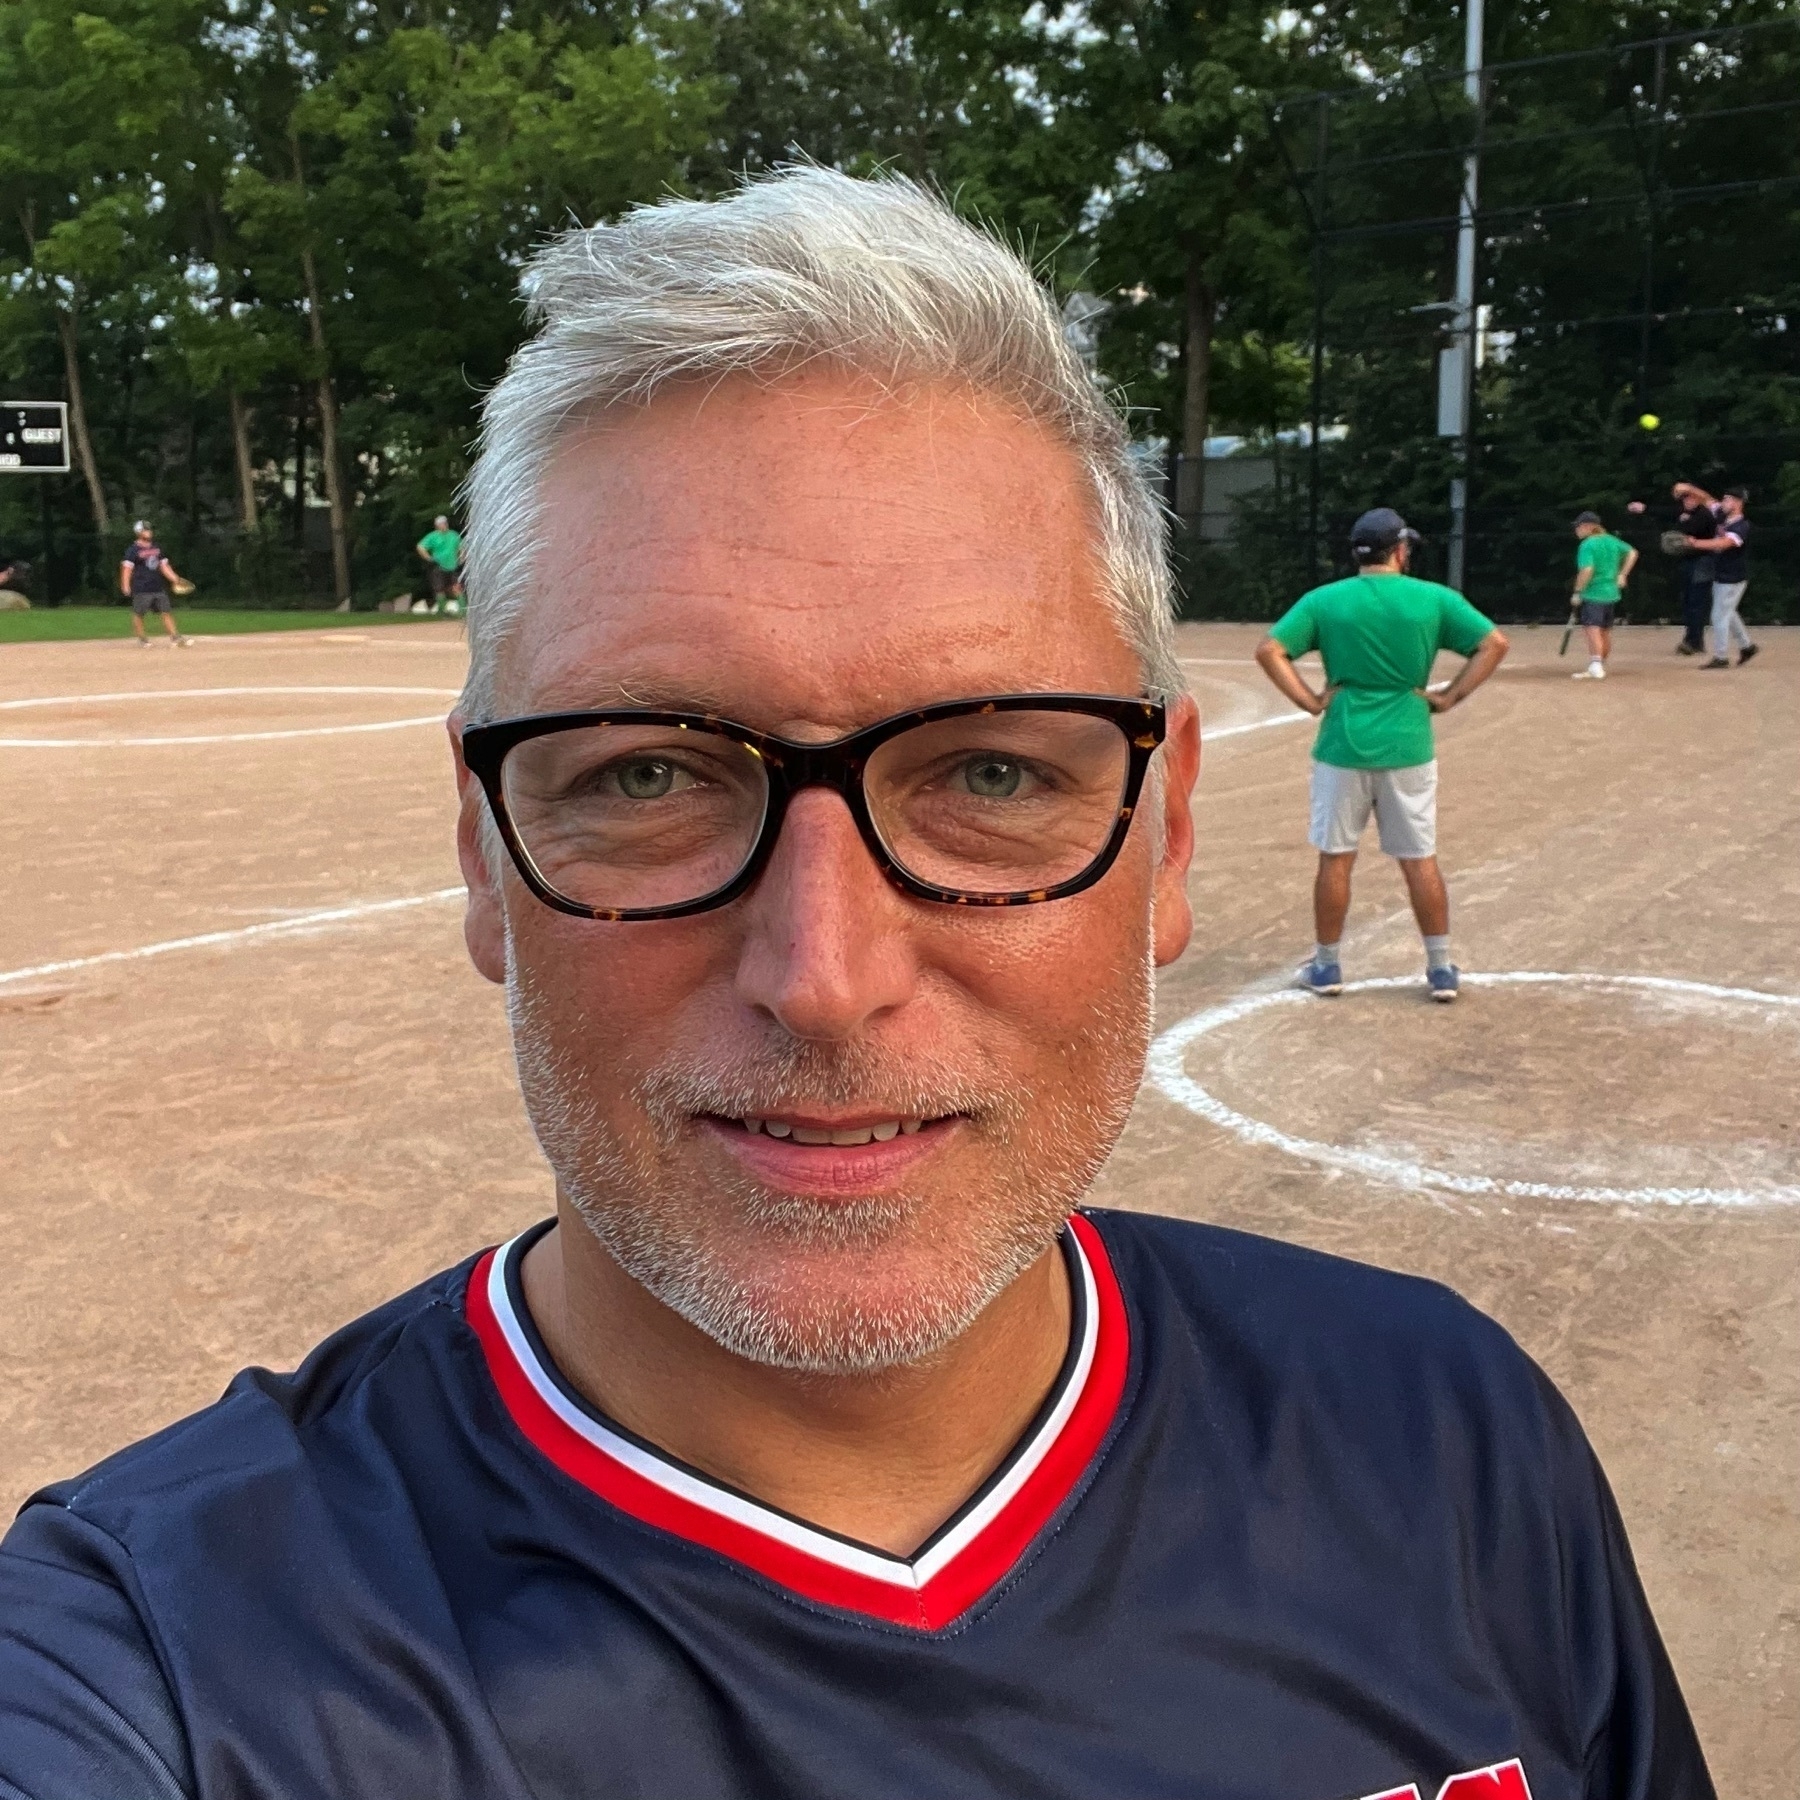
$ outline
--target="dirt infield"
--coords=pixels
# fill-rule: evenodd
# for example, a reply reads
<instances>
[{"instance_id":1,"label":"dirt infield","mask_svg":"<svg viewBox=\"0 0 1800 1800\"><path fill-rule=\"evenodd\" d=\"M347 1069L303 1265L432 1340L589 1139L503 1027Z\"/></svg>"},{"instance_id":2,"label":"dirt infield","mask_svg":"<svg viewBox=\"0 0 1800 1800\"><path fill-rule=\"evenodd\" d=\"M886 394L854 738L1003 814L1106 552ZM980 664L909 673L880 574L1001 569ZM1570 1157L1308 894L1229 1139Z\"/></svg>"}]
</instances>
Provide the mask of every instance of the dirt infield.
<instances>
[{"instance_id":1,"label":"dirt infield","mask_svg":"<svg viewBox=\"0 0 1800 1800\"><path fill-rule=\"evenodd\" d=\"M1674 631L1624 630L1610 681L1572 685L1552 631L1518 632L1513 661L1441 729L1441 837L1459 962L1482 973L1635 978L1478 982L1453 1009L1425 1005L1418 985L1368 986L1333 1003L1286 997L1282 986L1310 942L1305 724L1289 722L1249 661L1254 629L1184 626L1182 651L1208 720L1193 949L1162 981L1157 1069L1098 1196L1103 1202L1214 1219L1444 1279L1506 1323L1570 1394L1606 1462L1723 1795L1788 1800L1800 1789L1800 1025L1800 923L1800 632L1769 630L1750 669L1705 675L1670 654ZM548 1210L552 1188L521 1115L498 996L461 952L447 752L436 724L463 670L457 627L439 623L137 650L122 642L17 645L0 651L0 773L11 853L0 865L0 1220L21 1258L0 1374L0 1503L206 1402L246 1362L287 1366L337 1323ZM1351 980L1413 975L1420 956L1395 870L1366 854L1345 950Z\"/></svg>"}]
</instances>

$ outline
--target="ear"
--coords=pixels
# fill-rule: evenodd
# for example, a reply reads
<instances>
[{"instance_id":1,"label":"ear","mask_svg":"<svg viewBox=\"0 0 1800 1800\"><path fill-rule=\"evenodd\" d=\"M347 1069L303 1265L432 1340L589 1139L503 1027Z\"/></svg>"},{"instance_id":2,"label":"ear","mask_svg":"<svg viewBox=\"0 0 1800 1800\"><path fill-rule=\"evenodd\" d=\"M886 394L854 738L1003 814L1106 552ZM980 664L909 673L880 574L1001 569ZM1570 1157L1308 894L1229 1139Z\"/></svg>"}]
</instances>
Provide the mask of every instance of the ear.
<instances>
[{"instance_id":1,"label":"ear","mask_svg":"<svg viewBox=\"0 0 1800 1800\"><path fill-rule=\"evenodd\" d=\"M1196 845L1192 803L1201 763L1201 738L1198 706L1192 695L1184 695L1169 710L1167 735L1159 753L1162 760L1163 851L1154 886L1154 950L1157 966L1166 966L1182 955L1192 935L1192 911L1187 890L1187 877Z\"/></svg>"},{"instance_id":2,"label":"ear","mask_svg":"<svg viewBox=\"0 0 1800 1800\"><path fill-rule=\"evenodd\" d=\"M462 719L459 712L452 712L447 722L460 804L456 834L459 860L468 895L464 924L465 942L473 964L486 979L504 985L506 974L506 931L501 870L489 870L484 852L482 826L488 815L488 801L479 781L469 771L462 755Z\"/></svg>"}]
</instances>

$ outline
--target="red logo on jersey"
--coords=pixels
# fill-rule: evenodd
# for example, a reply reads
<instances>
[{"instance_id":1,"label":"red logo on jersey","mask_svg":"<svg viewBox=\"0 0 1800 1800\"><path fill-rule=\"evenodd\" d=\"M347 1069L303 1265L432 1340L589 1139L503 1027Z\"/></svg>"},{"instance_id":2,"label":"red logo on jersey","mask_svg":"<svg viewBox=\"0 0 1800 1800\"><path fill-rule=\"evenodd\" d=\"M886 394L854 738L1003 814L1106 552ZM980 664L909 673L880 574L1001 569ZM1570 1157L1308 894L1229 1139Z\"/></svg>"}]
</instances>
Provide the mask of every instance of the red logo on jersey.
<instances>
[{"instance_id":1,"label":"red logo on jersey","mask_svg":"<svg viewBox=\"0 0 1800 1800\"><path fill-rule=\"evenodd\" d=\"M1532 1800L1520 1759L1515 1758L1506 1762L1448 1777L1437 1792L1436 1800ZM1363 1797L1363 1800L1422 1800L1420 1790L1415 1782Z\"/></svg>"}]
</instances>

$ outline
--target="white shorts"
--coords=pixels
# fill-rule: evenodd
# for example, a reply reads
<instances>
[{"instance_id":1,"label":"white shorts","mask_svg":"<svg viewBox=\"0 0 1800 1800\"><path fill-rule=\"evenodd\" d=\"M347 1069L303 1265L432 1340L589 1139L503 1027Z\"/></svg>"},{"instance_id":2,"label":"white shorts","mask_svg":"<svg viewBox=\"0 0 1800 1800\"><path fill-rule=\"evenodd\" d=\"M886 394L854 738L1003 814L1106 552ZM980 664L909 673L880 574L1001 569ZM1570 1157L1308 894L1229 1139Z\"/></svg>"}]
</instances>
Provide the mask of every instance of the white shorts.
<instances>
[{"instance_id":1,"label":"white shorts","mask_svg":"<svg viewBox=\"0 0 1800 1800\"><path fill-rule=\"evenodd\" d=\"M1312 765L1310 844L1325 854L1355 853L1372 811L1377 818L1381 850L1392 858L1413 860L1435 855L1437 767L1436 761L1394 769L1345 768L1315 761Z\"/></svg>"}]
</instances>

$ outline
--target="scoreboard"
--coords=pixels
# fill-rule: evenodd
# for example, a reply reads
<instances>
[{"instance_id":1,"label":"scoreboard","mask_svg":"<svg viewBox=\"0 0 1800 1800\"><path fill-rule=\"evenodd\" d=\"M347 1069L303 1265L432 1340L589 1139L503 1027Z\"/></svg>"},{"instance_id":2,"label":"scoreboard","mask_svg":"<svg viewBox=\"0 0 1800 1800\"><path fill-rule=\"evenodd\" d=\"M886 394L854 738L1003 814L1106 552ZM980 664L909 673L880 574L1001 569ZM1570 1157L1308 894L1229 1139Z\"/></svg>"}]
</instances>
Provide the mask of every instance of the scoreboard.
<instances>
[{"instance_id":1,"label":"scoreboard","mask_svg":"<svg viewBox=\"0 0 1800 1800\"><path fill-rule=\"evenodd\" d=\"M66 402L0 402L0 473L66 473L71 470Z\"/></svg>"}]
</instances>

